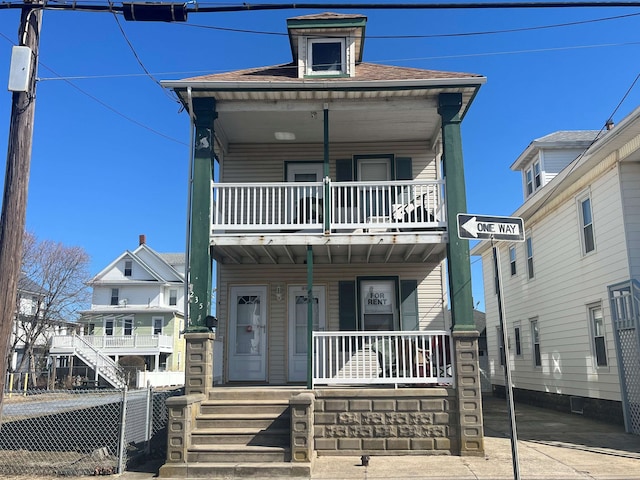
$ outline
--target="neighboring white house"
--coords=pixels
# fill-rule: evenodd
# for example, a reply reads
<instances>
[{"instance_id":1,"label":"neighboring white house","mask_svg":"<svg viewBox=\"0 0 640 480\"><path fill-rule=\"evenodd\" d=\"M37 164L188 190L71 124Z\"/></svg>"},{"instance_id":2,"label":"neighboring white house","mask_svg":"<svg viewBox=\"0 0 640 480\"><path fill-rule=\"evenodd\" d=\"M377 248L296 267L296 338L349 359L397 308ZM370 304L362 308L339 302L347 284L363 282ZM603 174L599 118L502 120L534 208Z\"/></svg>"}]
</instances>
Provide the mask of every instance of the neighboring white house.
<instances>
[{"instance_id":1,"label":"neighboring white house","mask_svg":"<svg viewBox=\"0 0 640 480\"><path fill-rule=\"evenodd\" d=\"M181 333L184 329L184 254L169 254L156 252L145 243L145 237L141 234L139 246L134 251L125 251L93 278L89 283L93 290L91 309L81 312L80 324L83 328L83 335L53 337L51 354L58 359L57 366L68 366L71 357L93 369L97 362L96 357L99 353L101 360L109 363L112 371L123 356L143 357L145 369L151 372L166 371L184 371L184 342ZM100 367L97 376L101 376Z\"/></svg>"},{"instance_id":2,"label":"neighboring white house","mask_svg":"<svg viewBox=\"0 0 640 480\"><path fill-rule=\"evenodd\" d=\"M627 431L640 433L639 287L640 271L640 111L640 107L618 124L602 131L556 132L533 141L510 168L522 172L524 203L513 215L524 219L526 241L521 243L498 242L510 365L512 370L515 399L567 410L626 424ZM491 244L483 241L472 249L472 255L482 255L491 379L495 391L504 389L503 357Z\"/></svg>"},{"instance_id":3,"label":"neighboring white house","mask_svg":"<svg viewBox=\"0 0 640 480\"><path fill-rule=\"evenodd\" d=\"M62 320L43 320L43 304L47 292L42 287L22 273L19 278L17 292L18 296L17 301L16 315L9 341L9 353L10 359L8 367L10 372L26 372L30 370L38 374L47 369L47 354L51 337L55 335L65 335L70 334L78 329L78 324ZM29 365L29 355L32 355L32 366Z\"/></svg>"}]
</instances>

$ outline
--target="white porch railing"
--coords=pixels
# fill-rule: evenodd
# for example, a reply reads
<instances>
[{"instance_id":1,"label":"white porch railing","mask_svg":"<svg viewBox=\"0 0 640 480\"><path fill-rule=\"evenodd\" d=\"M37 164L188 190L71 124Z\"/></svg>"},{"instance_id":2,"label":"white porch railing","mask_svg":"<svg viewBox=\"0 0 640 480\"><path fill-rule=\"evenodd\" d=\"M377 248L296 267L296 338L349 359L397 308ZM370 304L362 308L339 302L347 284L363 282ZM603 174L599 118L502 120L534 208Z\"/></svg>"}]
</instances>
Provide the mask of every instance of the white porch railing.
<instances>
[{"instance_id":1,"label":"white porch railing","mask_svg":"<svg viewBox=\"0 0 640 480\"><path fill-rule=\"evenodd\" d=\"M231 183L212 183L214 193L212 207L212 227L215 234L223 233L261 231L281 231L287 233L295 231L324 230L327 222L329 230L350 229L390 229L396 232L406 229L446 228L446 218L443 199L443 182L437 181L334 182L326 179L322 182L293 183L287 182L263 184ZM324 218L329 211L329 218Z\"/></svg>"},{"instance_id":2,"label":"white porch railing","mask_svg":"<svg viewBox=\"0 0 640 480\"><path fill-rule=\"evenodd\" d=\"M428 332L313 332L313 385L344 384L354 385L367 384L413 384L424 385L428 384L453 385L453 353L449 333L444 331L430 331Z\"/></svg>"}]
</instances>

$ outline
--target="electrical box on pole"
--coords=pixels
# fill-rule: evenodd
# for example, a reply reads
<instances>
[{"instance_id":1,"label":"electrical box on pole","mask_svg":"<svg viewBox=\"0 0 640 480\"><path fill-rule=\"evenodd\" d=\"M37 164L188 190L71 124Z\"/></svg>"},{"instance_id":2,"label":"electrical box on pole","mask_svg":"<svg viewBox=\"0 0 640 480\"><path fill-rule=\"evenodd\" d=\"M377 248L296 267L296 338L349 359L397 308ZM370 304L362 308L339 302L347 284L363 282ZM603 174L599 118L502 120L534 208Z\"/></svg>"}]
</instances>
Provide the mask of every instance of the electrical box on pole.
<instances>
[{"instance_id":1,"label":"electrical box on pole","mask_svg":"<svg viewBox=\"0 0 640 480\"><path fill-rule=\"evenodd\" d=\"M29 83L31 74L32 56L32 49L26 46L13 46L12 51L9 75L8 90L14 92L27 92L29 88Z\"/></svg>"}]
</instances>

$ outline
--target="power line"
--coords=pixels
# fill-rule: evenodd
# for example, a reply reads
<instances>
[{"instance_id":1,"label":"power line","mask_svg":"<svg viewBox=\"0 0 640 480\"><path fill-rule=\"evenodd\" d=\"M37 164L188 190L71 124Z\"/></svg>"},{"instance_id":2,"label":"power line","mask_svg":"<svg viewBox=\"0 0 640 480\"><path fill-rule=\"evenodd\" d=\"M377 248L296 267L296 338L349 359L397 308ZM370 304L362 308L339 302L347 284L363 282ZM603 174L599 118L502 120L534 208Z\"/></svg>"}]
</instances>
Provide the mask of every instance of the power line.
<instances>
[{"instance_id":1,"label":"power line","mask_svg":"<svg viewBox=\"0 0 640 480\"><path fill-rule=\"evenodd\" d=\"M406 35L367 35L367 40L376 39L419 39L440 38L463 37L514 33L567 27L616 20L638 16L640 13L628 14L580 21L568 22L556 24L508 29L485 31L465 32L419 35L412 34ZM271 36L289 36L289 33L283 32L264 31L213 26L181 23L180 25L186 27L208 29L226 32L253 34Z\"/></svg>"},{"instance_id":2,"label":"power line","mask_svg":"<svg viewBox=\"0 0 640 480\"><path fill-rule=\"evenodd\" d=\"M451 10L504 9L544 9L585 8L640 7L640 1L636 0L629 1L578 1L568 2L552 1L530 2L494 2L450 3L351 3L347 4L325 3L284 3L280 4L260 3L252 4L244 2L236 5L214 6L209 7L196 3L190 8L186 8L186 13L228 13L246 11L264 11L310 9L335 10L351 10L355 9L366 10ZM75 1L71 3L45 3L42 8L52 10L69 10L122 13L125 9L124 5L104 4L80 3ZM26 6L31 7L32 3L18 2L0 2L0 8L11 9L21 9Z\"/></svg>"}]
</instances>

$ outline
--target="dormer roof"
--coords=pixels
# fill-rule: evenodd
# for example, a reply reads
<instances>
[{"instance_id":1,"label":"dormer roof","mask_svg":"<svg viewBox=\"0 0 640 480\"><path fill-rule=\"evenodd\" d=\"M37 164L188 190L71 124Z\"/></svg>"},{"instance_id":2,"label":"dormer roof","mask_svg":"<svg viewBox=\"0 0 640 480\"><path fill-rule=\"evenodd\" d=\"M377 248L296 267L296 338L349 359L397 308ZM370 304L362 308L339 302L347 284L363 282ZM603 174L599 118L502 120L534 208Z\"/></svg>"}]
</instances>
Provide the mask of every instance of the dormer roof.
<instances>
[{"instance_id":1,"label":"dormer roof","mask_svg":"<svg viewBox=\"0 0 640 480\"><path fill-rule=\"evenodd\" d=\"M547 149L585 149L589 147L600 132L596 130L576 130L574 131L557 131L534 140L529 145L520 155L511 166L511 170L517 171L520 170L530 163L540 150Z\"/></svg>"}]
</instances>

